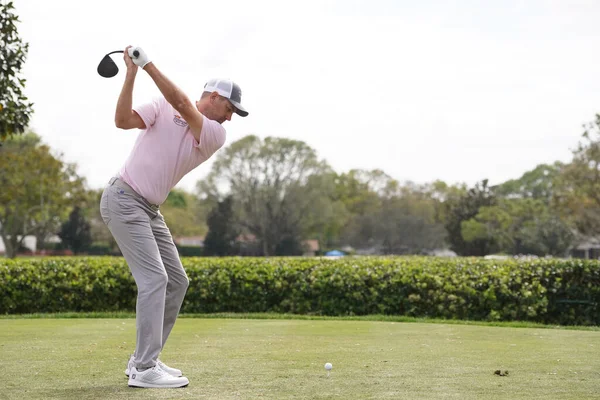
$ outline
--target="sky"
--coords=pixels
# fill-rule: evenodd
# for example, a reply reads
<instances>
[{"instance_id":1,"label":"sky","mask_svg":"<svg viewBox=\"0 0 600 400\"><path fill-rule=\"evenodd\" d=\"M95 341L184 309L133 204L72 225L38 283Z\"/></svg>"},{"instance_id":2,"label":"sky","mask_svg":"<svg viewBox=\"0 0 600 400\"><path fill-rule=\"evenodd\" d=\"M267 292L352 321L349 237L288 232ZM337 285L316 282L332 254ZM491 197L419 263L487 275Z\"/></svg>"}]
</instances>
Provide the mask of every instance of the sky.
<instances>
[{"instance_id":1,"label":"sky","mask_svg":"<svg viewBox=\"0 0 600 400\"><path fill-rule=\"evenodd\" d=\"M251 115L224 123L228 135L225 146L247 135L285 137L305 141L339 173L355 169L381 169L398 181L464 183L471 185L485 178L493 184L517 178L540 163L568 162L583 132L582 125L592 121L600 109L600 2L576 0L478 1L315 1L265 1L257 0L201 1L106 0L97 2L70 0L14 0L20 37L31 46L22 75L27 79L25 93L35 105L30 127L66 161L76 163L89 188L101 188L122 167L140 130L120 130L114 126L114 110L126 73L122 55L112 55L121 70L117 76L109 79L98 76L95 68L106 53L132 45L141 46L159 69L196 101L200 97L204 83L212 77L233 79L243 89L242 103ZM132 103L141 104L161 94L147 74L137 73ZM183 178L177 187L191 191L209 171L215 156Z\"/></svg>"}]
</instances>

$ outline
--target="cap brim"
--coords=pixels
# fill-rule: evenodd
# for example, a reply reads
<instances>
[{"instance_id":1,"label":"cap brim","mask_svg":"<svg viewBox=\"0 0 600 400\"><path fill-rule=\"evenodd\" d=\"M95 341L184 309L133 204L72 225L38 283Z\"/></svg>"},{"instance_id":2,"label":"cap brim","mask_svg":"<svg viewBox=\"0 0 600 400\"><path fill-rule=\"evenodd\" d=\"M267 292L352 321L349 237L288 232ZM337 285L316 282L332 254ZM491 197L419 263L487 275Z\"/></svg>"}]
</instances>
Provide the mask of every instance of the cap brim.
<instances>
[{"instance_id":1,"label":"cap brim","mask_svg":"<svg viewBox=\"0 0 600 400\"><path fill-rule=\"evenodd\" d=\"M248 111L247 111L237 102L230 100L229 100L234 107L235 109L236 114L240 115L241 117L245 117L249 115Z\"/></svg>"}]
</instances>

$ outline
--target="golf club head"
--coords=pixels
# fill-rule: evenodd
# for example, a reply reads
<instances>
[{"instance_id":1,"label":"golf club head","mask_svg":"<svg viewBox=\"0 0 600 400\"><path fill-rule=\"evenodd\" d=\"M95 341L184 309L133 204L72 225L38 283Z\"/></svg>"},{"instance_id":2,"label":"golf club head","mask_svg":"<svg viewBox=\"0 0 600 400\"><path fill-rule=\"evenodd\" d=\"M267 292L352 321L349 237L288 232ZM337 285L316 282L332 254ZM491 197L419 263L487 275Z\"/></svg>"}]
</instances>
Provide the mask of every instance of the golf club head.
<instances>
[{"instance_id":1,"label":"golf club head","mask_svg":"<svg viewBox=\"0 0 600 400\"><path fill-rule=\"evenodd\" d=\"M102 77L109 78L113 77L117 74L119 70L117 66L109 55L117 53L125 53L121 50L116 50L118 51L113 51L105 55L101 61L98 66L97 71ZM133 52L133 57L136 58L139 56L139 52L135 49Z\"/></svg>"},{"instance_id":2,"label":"golf club head","mask_svg":"<svg viewBox=\"0 0 600 400\"><path fill-rule=\"evenodd\" d=\"M113 77L117 74L119 70L117 66L114 62L109 55L109 54L105 55L97 67L97 71L102 77L109 78Z\"/></svg>"}]
</instances>

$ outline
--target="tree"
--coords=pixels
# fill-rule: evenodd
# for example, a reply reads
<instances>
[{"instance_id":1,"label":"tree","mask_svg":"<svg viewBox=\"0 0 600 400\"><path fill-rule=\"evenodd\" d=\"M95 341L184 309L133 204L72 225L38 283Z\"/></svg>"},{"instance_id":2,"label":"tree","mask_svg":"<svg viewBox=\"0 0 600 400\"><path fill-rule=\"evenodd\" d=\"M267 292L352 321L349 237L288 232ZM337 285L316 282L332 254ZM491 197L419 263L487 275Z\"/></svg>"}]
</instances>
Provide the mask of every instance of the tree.
<instances>
[{"instance_id":1,"label":"tree","mask_svg":"<svg viewBox=\"0 0 600 400\"><path fill-rule=\"evenodd\" d=\"M443 224L447 223L449 209L448 205L457 203L461 197L466 195L468 191L467 185L463 184L449 185L442 181L438 180L428 184L424 185L422 190L427 199L431 199L433 201L434 213L434 222Z\"/></svg>"},{"instance_id":2,"label":"tree","mask_svg":"<svg viewBox=\"0 0 600 400\"><path fill-rule=\"evenodd\" d=\"M268 137L263 140L251 134L233 143L217 156L210 173L198 186L200 192L206 197L220 200L227 195L233 196L236 219L243 232L253 234L261 245L264 256L275 255L281 241L290 241L301 242L305 235L314 229L310 224L314 219L310 217L315 211L313 206L324 196L319 186L310 177L328 172L330 168L325 162L319 161L315 151L304 142L284 138Z\"/></svg>"},{"instance_id":3,"label":"tree","mask_svg":"<svg viewBox=\"0 0 600 400\"><path fill-rule=\"evenodd\" d=\"M120 250L114 238L102 218L99 207L104 188L88 190L85 194L85 201L82 202L80 207L84 216L90 227L90 231L92 242L92 246L98 246L98 251L102 254L119 254ZM107 250L102 250L103 248Z\"/></svg>"},{"instance_id":4,"label":"tree","mask_svg":"<svg viewBox=\"0 0 600 400\"><path fill-rule=\"evenodd\" d=\"M322 174L314 174L309 177L309 181L307 185L320 194L319 196L314 196L311 205L311 212L306 217L306 223L310 228L306 235L313 239L317 239L322 249L327 249L336 247L342 244L341 240L344 232L347 228L347 224L350 219L351 215L343 201L338 195L338 181L339 175L331 171L328 171Z\"/></svg>"},{"instance_id":5,"label":"tree","mask_svg":"<svg viewBox=\"0 0 600 400\"><path fill-rule=\"evenodd\" d=\"M553 204L581 234L594 236L600 234L600 114L597 114L595 120L584 127L583 139L574 151L572 162L564 166L557 180L557 189L553 199Z\"/></svg>"},{"instance_id":6,"label":"tree","mask_svg":"<svg viewBox=\"0 0 600 400\"><path fill-rule=\"evenodd\" d=\"M438 201L429 194L430 187L426 185L418 185L411 182L401 184L380 170L369 171L354 170L339 176L337 194L350 213L348 222L344 229L343 239L354 247L389 254L420 254L444 246L445 228L437 219L436 205Z\"/></svg>"},{"instance_id":7,"label":"tree","mask_svg":"<svg viewBox=\"0 0 600 400\"><path fill-rule=\"evenodd\" d=\"M58 235L61 238L63 245L72 250L74 254L78 254L88 249L92 242L90 225L86 220L80 207L76 205L71 213L70 213L68 221L64 222Z\"/></svg>"},{"instance_id":8,"label":"tree","mask_svg":"<svg viewBox=\"0 0 600 400\"><path fill-rule=\"evenodd\" d=\"M573 241L573 234L567 225L542 199L524 198L514 198L512 199L500 199L497 205L481 207L475 217L462 222L462 235L465 241L469 243L478 240L487 240L495 245L489 251L513 254L524 254L563 256Z\"/></svg>"},{"instance_id":9,"label":"tree","mask_svg":"<svg viewBox=\"0 0 600 400\"><path fill-rule=\"evenodd\" d=\"M410 182L401 185L392 180L385 190L379 194L380 205L376 211L360 216L360 235L363 245L367 244L381 253L388 254L423 254L435 249L443 247L446 234L443 224L436 220L436 200L431 198L424 187ZM355 238L354 246L361 247Z\"/></svg>"},{"instance_id":10,"label":"tree","mask_svg":"<svg viewBox=\"0 0 600 400\"><path fill-rule=\"evenodd\" d=\"M75 165L63 162L60 156L54 156L47 145L42 144L39 137L33 133L11 137L0 150L0 208L0 235L6 245L6 257L14 257L26 235L35 234L41 230L56 232L61 220L66 218L70 209L84 199L84 182L76 173Z\"/></svg>"},{"instance_id":11,"label":"tree","mask_svg":"<svg viewBox=\"0 0 600 400\"><path fill-rule=\"evenodd\" d=\"M497 186L492 188L494 192L498 197L513 198L529 198L541 200L549 205L554 196L557 180L561 173L564 167L563 163L557 161L553 164L540 164L534 169L525 173L518 179L507 181Z\"/></svg>"},{"instance_id":12,"label":"tree","mask_svg":"<svg viewBox=\"0 0 600 400\"><path fill-rule=\"evenodd\" d=\"M381 207L380 195L383 195L387 187L392 184L392 178L380 170L367 171L355 169L340 175L336 179L336 184L335 199L341 201L350 213L356 215L364 215L375 211Z\"/></svg>"},{"instance_id":13,"label":"tree","mask_svg":"<svg viewBox=\"0 0 600 400\"><path fill-rule=\"evenodd\" d=\"M361 249L380 247L376 233L376 218L382 205L382 197L387 187L391 185L392 179L381 170L372 170L372 171L353 169L336 177L335 191L331 199L341 203L346 211L346 220L343 225L341 239L345 243Z\"/></svg>"},{"instance_id":14,"label":"tree","mask_svg":"<svg viewBox=\"0 0 600 400\"><path fill-rule=\"evenodd\" d=\"M394 209L387 211L382 211L378 219L380 224L375 225L375 236L383 254L425 254L432 250L443 247L446 234L443 225L429 223L421 217L404 213L401 209Z\"/></svg>"},{"instance_id":15,"label":"tree","mask_svg":"<svg viewBox=\"0 0 600 400\"><path fill-rule=\"evenodd\" d=\"M200 199L191 193L181 189L173 189L169 194L164 204L162 204L160 210L169 225L173 237L188 236L201 236L206 234L207 230L206 222L208 211L211 209L208 204L204 204Z\"/></svg>"},{"instance_id":16,"label":"tree","mask_svg":"<svg viewBox=\"0 0 600 400\"><path fill-rule=\"evenodd\" d=\"M496 204L496 199L489 187L487 180L483 180L454 201L450 201L446 203L446 222L445 226L448 233L448 240L453 251L460 255L467 256L482 256L488 254L493 250L495 245L493 237L479 238L467 241L463 236L463 222L467 221L473 218L478 214L481 207L488 206L492 206Z\"/></svg>"},{"instance_id":17,"label":"tree","mask_svg":"<svg viewBox=\"0 0 600 400\"><path fill-rule=\"evenodd\" d=\"M233 210L233 200L231 196L227 196L224 200L219 202L213 210L208 214L207 224L209 229L204 242L204 254L208 256L226 256L235 254L236 241L239 234L239 230L236 226L235 218Z\"/></svg>"},{"instance_id":18,"label":"tree","mask_svg":"<svg viewBox=\"0 0 600 400\"><path fill-rule=\"evenodd\" d=\"M380 211L376 231L383 245L383 252L389 254L422 254L444 246L446 231L443 224L436 220L436 213L435 200L429 197L425 187L408 182L397 187L396 193L383 200L382 207Z\"/></svg>"},{"instance_id":19,"label":"tree","mask_svg":"<svg viewBox=\"0 0 600 400\"><path fill-rule=\"evenodd\" d=\"M164 204L170 206L174 208L178 208L183 209L187 208L187 200L185 190L174 189L170 191Z\"/></svg>"},{"instance_id":20,"label":"tree","mask_svg":"<svg viewBox=\"0 0 600 400\"><path fill-rule=\"evenodd\" d=\"M18 34L16 23L20 21L14 11L13 2L0 2L0 127L0 141L17 134L22 134L25 130L29 123L30 117L33 112L33 104L29 102L23 91L26 80L20 77L20 72L25 62L28 50L28 44L22 42Z\"/></svg>"},{"instance_id":21,"label":"tree","mask_svg":"<svg viewBox=\"0 0 600 400\"><path fill-rule=\"evenodd\" d=\"M519 179L509 180L490 189L497 198L496 204L489 206L482 206L474 217L461 221L461 233L465 242L486 241L490 244L488 252L502 252L511 254L564 255L573 240L573 235L566 221L554 206L554 200L560 189L560 177L566 167L560 161L553 164L541 164L523 174Z\"/></svg>"},{"instance_id":22,"label":"tree","mask_svg":"<svg viewBox=\"0 0 600 400\"><path fill-rule=\"evenodd\" d=\"M545 213L537 220L522 229L520 233L520 238L522 247L519 253L530 254L535 254L541 256L548 255L564 257L567 253L575 239L574 233L561 217L552 213Z\"/></svg>"}]
</instances>

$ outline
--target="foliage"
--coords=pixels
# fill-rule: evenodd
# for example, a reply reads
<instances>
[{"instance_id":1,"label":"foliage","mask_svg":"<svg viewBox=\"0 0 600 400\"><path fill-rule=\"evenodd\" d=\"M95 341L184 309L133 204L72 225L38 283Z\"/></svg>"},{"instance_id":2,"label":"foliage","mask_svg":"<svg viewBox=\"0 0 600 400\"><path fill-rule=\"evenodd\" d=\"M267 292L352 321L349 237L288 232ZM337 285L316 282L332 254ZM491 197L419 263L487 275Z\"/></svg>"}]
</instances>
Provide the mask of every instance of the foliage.
<instances>
[{"instance_id":1,"label":"foliage","mask_svg":"<svg viewBox=\"0 0 600 400\"><path fill-rule=\"evenodd\" d=\"M181 246L177 245L177 247L178 253L180 257L196 257L203 256L204 254L203 248L198 246Z\"/></svg>"},{"instance_id":2,"label":"foliage","mask_svg":"<svg viewBox=\"0 0 600 400\"><path fill-rule=\"evenodd\" d=\"M79 254L87 250L92 243L90 224L86 220L80 207L76 206L70 214L68 220L64 222L58 235L62 241L62 244L69 249L75 254Z\"/></svg>"},{"instance_id":3,"label":"foliage","mask_svg":"<svg viewBox=\"0 0 600 400\"><path fill-rule=\"evenodd\" d=\"M92 241L88 254L101 255L121 255L120 250L113 236L101 217L99 204L100 205L103 189L92 189L85 192L85 199L81 204L82 212L90 226L90 233Z\"/></svg>"},{"instance_id":4,"label":"foliage","mask_svg":"<svg viewBox=\"0 0 600 400\"><path fill-rule=\"evenodd\" d=\"M595 120L584 127L583 139L573 153L573 160L563 168L559 176L557 192L553 200L556 207L582 235L598 235L600 231L600 114L597 114Z\"/></svg>"},{"instance_id":5,"label":"foliage","mask_svg":"<svg viewBox=\"0 0 600 400\"><path fill-rule=\"evenodd\" d=\"M478 258L388 257L353 257L334 260L314 258L186 258L182 260L191 283L181 310L185 313L244 312L268 312L327 315L358 315L377 314L435 318L499 321L526 321L554 324L600 325L600 263L592 261L549 259L495 261ZM135 285L124 259L111 257L88 258L75 257L20 260L6 260L0 263L0 313L19 313L78 311L133 311L135 307Z\"/></svg>"},{"instance_id":6,"label":"foliage","mask_svg":"<svg viewBox=\"0 0 600 400\"><path fill-rule=\"evenodd\" d=\"M445 225L448 235L448 240L452 249L459 255L468 256L482 256L495 251L496 245L494 237L484 237L482 239L480 234L477 238L468 237L467 241L463 235L463 223L473 218L478 214L480 207L491 206L496 205L496 198L488 185L488 181L484 180L477 184L459 197L445 203L446 209L446 220Z\"/></svg>"},{"instance_id":7,"label":"foliage","mask_svg":"<svg viewBox=\"0 0 600 400\"><path fill-rule=\"evenodd\" d=\"M160 212L164 217L173 237L192 236L202 236L206 234L207 230L206 219L209 208L203 203L196 196L181 189L172 189L165 203L160 206Z\"/></svg>"},{"instance_id":8,"label":"foliage","mask_svg":"<svg viewBox=\"0 0 600 400\"><path fill-rule=\"evenodd\" d=\"M1 1L0 6L0 123L0 141L17 134L22 134L28 126L33 109L33 103L28 102L28 98L24 95L23 90L27 81L19 76L25 62L29 45L20 39L17 28L18 17L15 13L13 3Z\"/></svg>"},{"instance_id":9,"label":"foliage","mask_svg":"<svg viewBox=\"0 0 600 400\"><path fill-rule=\"evenodd\" d=\"M532 170L525 173L518 179L509 180L493 188L494 193L499 197L507 198L511 199L516 198L524 199L529 198L542 201L548 205L553 198L556 190L557 181L565 165L559 161L551 165L547 164L541 164Z\"/></svg>"},{"instance_id":10,"label":"foliage","mask_svg":"<svg viewBox=\"0 0 600 400\"><path fill-rule=\"evenodd\" d=\"M467 243L477 240L487 240L495 243L495 251L510 254L524 254L564 256L569 248L574 238L570 229L566 224L557 214L553 213L544 200L529 198L516 198L512 199L500 199L496 206L481 207L476 216L471 219L462 222L462 236Z\"/></svg>"},{"instance_id":11,"label":"foliage","mask_svg":"<svg viewBox=\"0 0 600 400\"><path fill-rule=\"evenodd\" d=\"M77 175L75 165L66 163L60 157L52 154L49 147L41 143L39 137L32 133L19 136L12 136L0 150L0 229L0 234L6 246L8 257L13 257L26 235L35 234L41 231L56 233L62 220L66 219L71 208L83 201L85 196L83 179Z\"/></svg>"},{"instance_id":12,"label":"foliage","mask_svg":"<svg viewBox=\"0 0 600 400\"><path fill-rule=\"evenodd\" d=\"M207 223L209 231L204 242L204 254L208 256L223 256L236 254L236 242L239 232L234 219L233 208L233 200L230 196L219 202L215 208L209 214Z\"/></svg>"},{"instance_id":13,"label":"foliage","mask_svg":"<svg viewBox=\"0 0 600 400\"><path fill-rule=\"evenodd\" d=\"M444 246L445 230L439 219L439 200L430 195L431 186L417 185L411 182L401 184L380 170L366 171L352 169L349 173L340 175L337 181L336 198L348 209L349 217L343 230L342 239L357 248L387 254L421 254Z\"/></svg>"},{"instance_id":14,"label":"foliage","mask_svg":"<svg viewBox=\"0 0 600 400\"><path fill-rule=\"evenodd\" d=\"M173 237L190 236L201 236L206 233L205 214L205 205L201 203L197 197L192 194L180 189L174 189L170 193L165 203L161 205L160 210L163 215ZM88 254L108 255L112 254L119 255L120 251L112 235L101 218L99 205L104 188L87 190L85 194L85 199L81 204L82 213L89 224L93 247ZM199 255L198 251L186 249L181 250L188 255Z\"/></svg>"},{"instance_id":15,"label":"foliage","mask_svg":"<svg viewBox=\"0 0 600 400\"><path fill-rule=\"evenodd\" d=\"M218 155L207 178L199 183L199 189L205 196L220 199L228 195L233 197L236 221L245 233L253 235L260 244L264 255L275 255L280 248L283 241L300 243L308 233L315 229L310 223L315 220L314 215L319 211L312 206L325 197L327 188L317 184L322 181L311 179L312 176L328 173L330 169L327 164L319 160L315 151L304 142L284 138L268 137L263 140L251 135L236 141Z\"/></svg>"},{"instance_id":16,"label":"foliage","mask_svg":"<svg viewBox=\"0 0 600 400\"><path fill-rule=\"evenodd\" d=\"M174 189L169 192L169 193L165 202L164 205L173 207L174 208L186 208L187 206L186 192L182 190Z\"/></svg>"}]
</instances>

